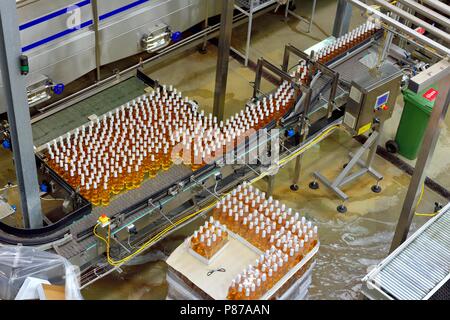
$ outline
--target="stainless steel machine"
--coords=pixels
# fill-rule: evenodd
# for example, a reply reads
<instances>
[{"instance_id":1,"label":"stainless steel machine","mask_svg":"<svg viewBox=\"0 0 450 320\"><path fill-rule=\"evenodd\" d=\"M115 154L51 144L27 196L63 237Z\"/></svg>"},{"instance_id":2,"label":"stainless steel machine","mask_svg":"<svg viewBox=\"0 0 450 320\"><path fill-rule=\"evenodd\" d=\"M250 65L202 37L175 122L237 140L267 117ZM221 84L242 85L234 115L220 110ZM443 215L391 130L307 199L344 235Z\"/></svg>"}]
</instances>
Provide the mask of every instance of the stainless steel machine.
<instances>
[{"instance_id":1,"label":"stainless steel machine","mask_svg":"<svg viewBox=\"0 0 450 320\"><path fill-rule=\"evenodd\" d=\"M372 191L378 193L382 191L379 183L384 177L372 167L372 163L376 154L380 139L380 134L382 130L384 122L392 116L396 98L399 94L403 73L389 61L387 61L381 65L372 69L359 68L361 73L352 81L349 93L349 98L347 103L343 120L343 124L350 133L355 136L359 136L370 132L368 139L356 153L350 155L351 160L345 166L341 173L332 182L318 172L314 172L314 177L321 182L339 196L343 202L347 201L349 197L340 189L343 185L348 184L366 173L370 173L376 180L377 184L372 187ZM336 208L340 213L344 213L348 210L343 203ZM317 180L309 184L312 189L317 189L319 186ZM354 173L350 174L352 170L355 166L359 166L360 170ZM362 65L361 61L372 54L368 54L355 63ZM367 157L365 161L361 160L367 150Z\"/></svg>"},{"instance_id":2,"label":"stainless steel machine","mask_svg":"<svg viewBox=\"0 0 450 320\"><path fill-rule=\"evenodd\" d=\"M16 0L18 14L22 53L29 58L30 72L26 79L29 90L29 102L31 106L44 102L61 90L59 84L66 85L95 69L113 62L144 52L156 52L181 39L181 33L219 13L220 9L216 1L204 0L66 0L53 1L48 0ZM6 112L4 96L0 91L0 114ZM4 86L0 83L0 88Z\"/></svg>"}]
</instances>

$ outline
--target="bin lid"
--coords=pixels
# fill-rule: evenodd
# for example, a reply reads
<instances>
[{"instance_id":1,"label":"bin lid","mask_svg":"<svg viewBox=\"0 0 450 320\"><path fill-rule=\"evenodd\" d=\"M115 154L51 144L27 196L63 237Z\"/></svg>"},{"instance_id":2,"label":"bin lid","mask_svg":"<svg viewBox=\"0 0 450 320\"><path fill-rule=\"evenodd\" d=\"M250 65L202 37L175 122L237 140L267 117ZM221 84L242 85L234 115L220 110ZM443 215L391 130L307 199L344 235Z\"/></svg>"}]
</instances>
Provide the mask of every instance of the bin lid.
<instances>
[{"instance_id":1,"label":"bin lid","mask_svg":"<svg viewBox=\"0 0 450 320\"><path fill-rule=\"evenodd\" d=\"M431 114L437 95L439 92L437 86L433 85L417 93L415 93L407 88L403 93L404 95L405 104L410 103L416 106L423 111L429 114Z\"/></svg>"}]
</instances>

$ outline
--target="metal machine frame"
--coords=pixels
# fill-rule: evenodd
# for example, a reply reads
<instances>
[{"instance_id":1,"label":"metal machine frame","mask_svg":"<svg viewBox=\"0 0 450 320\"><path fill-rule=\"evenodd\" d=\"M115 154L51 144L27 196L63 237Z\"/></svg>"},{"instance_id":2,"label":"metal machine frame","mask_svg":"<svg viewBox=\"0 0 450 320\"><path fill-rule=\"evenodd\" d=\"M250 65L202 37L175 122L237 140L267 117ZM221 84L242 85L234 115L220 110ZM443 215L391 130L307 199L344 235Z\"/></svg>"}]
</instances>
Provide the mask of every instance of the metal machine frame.
<instances>
[{"instance_id":1,"label":"metal machine frame","mask_svg":"<svg viewBox=\"0 0 450 320\"><path fill-rule=\"evenodd\" d=\"M15 163L17 179L20 192L21 204L24 217L24 223L26 228L37 228L43 226L43 221L41 213L41 206L37 178L37 171L34 156L32 133L24 73L20 69L19 58L22 53L18 39L20 38L16 6L16 0L6 0L1 2L0 7L0 65L5 91L12 144L15 155Z\"/></svg>"},{"instance_id":2,"label":"metal machine frame","mask_svg":"<svg viewBox=\"0 0 450 320\"><path fill-rule=\"evenodd\" d=\"M406 240L426 176L425 172L433 156L441 128L441 124L445 119L450 101L450 49L449 45L450 41L448 34L442 34L442 30L410 14L401 8L392 5L386 1L376 0L378 4L389 12L386 14L358 0L346 0L350 3L374 15L394 31L407 36L427 50L426 46L430 47L435 50L434 54L442 59L425 71L420 73L410 80L409 86L414 92L418 92L428 85L435 84L439 86L441 92L436 99L425 134L424 139L427 143L423 143L416 162L415 169L407 193L391 246L391 253ZM440 25L445 25L449 22L443 18L441 12L447 15L450 11L450 6L438 1L425 1L434 9L427 10L427 16L432 15L435 22ZM427 36L421 34L405 25L410 22L423 27L434 36L441 37L446 44L442 44ZM387 14L402 16L406 23L399 22ZM416 5L411 5L420 10Z\"/></svg>"},{"instance_id":3,"label":"metal machine frame","mask_svg":"<svg viewBox=\"0 0 450 320\"><path fill-rule=\"evenodd\" d=\"M288 43L285 47L283 58L282 70L286 72L288 71L289 64L291 56L293 55L306 61L311 75L313 70L318 70L319 72L317 76L324 74L332 78L331 88L328 103L326 118L330 118L336 106L336 93L339 81L339 73L318 62L313 59L314 55L314 51L311 51L309 55ZM308 95L304 98L305 108L303 111L303 115L299 125L299 132L302 133L300 140L302 143L308 133L309 123L309 109L312 93L312 89L308 87ZM296 160L293 182L290 188L294 192L299 190L298 184L300 179L302 164L302 155L299 155ZM309 78L308 83L312 84L312 78ZM297 105L296 107L297 111L299 109Z\"/></svg>"},{"instance_id":4,"label":"metal machine frame","mask_svg":"<svg viewBox=\"0 0 450 320\"><path fill-rule=\"evenodd\" d=\"M381 192L381 188L378 183L383 179L382 175L372 167L372 163L375 157L377 148L379 144L380 134L378 131L374 131L364 144L359 148L357 152L353 154L351 152L349 155L351 159L348 163L335 179L331 181L324 176L319 172L314 172L313 175L317 180L310 183L310 189L317 189L318 185L317 181L318 180L333 191L337 195L341 198L343 202L348 200L349 196L341 190L341 187L357 179L368 172L377 180L377 184L372 187L372 191L377 193ZM347 209L343 203L337 207L338 212L343 213L347 212ZM361 169L353 174L349 175L352 170L357 164ZM369 152L365 161L361 159L366 152L367 151Z\"/></svg>"},{"instance_id":5,"label":"metal machine frame","mask_svg":"<svg viewBox=\"0 0 450 320\"><path fill-rule=\"evenodd\" d=\"M373 130L365 142L356 153L349 153L351 159L335 179L331 181L318 172L314 172L313 176L316 180L310 183L310 188L315 189L319 187L317 179L339 196L343 203L337 207L338 212L344 213L348 210L344 204L350 197L342 191L341 187L353 181L367 173L371 174L377 181L376 185L372 186L371 190L376 193L382 192L379 184L383 177L379 172L375 170L372 166L380 140L384 122L391 117L394 104L400 88L400 83L402 74L400 70L391 69L388 74L379 79L374 83L369 84L353 82L350 92L351 97L353 90L360 94L358 102L350 98L346 108L346 113L344 117L344 124L347 128L347 117L351 123L348 129L352 135L361 135L369 130ZM390 107L389 112L381 109L374 110L374 102L378 105L379 98L385 98L383 104L387 104ZM361 167L357 172L350 174L355 166ZM367 158L364 160L361 159L368 150ZM366 76L363 81L368 80Z\"/></svg>"}]
</instances>

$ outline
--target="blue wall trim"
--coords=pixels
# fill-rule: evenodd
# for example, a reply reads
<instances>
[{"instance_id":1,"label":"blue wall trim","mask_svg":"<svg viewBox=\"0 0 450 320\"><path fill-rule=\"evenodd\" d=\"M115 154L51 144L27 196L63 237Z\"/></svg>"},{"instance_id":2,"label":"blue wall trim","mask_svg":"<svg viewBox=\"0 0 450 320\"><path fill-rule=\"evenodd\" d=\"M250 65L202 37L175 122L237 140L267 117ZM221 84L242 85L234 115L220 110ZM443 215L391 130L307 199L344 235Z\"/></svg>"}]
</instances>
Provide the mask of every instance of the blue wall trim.
<instances>
[{"instance_id":1,"label":"blue wall trim","mask_svg":"<svg viewBox=\"0 0 450 320\"><path fill-rule=\"evenodd\" d=\"M74 32L89 26L93 24L93 20L90 20L85 22L74 28L64 30L64 31L58 33L36 42L26 46L22 48L22 52L25 52L52 41Z\"/></svg>"},{"instance_id":2,"label":"blue wall trim","mask_svg":"<svg viewBox=\"0 0 450 320\"><path fill-rule=\"evenodd\" d=\"M20 26L19 29L20 31L25 30L31 27L42 23L52 19L59 16L63 15L76 9L76 8L80 8L90 4L92 0L84 0L69 7L62 9L39 18L26 23Z\"/></svg>"},{"instance_id":3,"label":"blue wall trim","mask_svg":"<svg viewBox=\"0 0 450 320\"><path fill-rule=\"evenodd\" d=\"M68 29L38 41L30 44L22 48L22 52L25 52L35 48L79 30L92 25L94 20L89 20L74 28ZM74 10L75 6L80 7L86 6L91 3L91 0L86 0L67 8L58 11L48 15L32 21L20 26L19 30L24 30L33 26L44 22L66 13ZM99 20L104 20L108 18L128 10L142 4L151 1L149 0L138 0L126 5L118 8L108 13L99 16Z\"/></svg>"},{"instance_id":4,"label":"blue wall trim","mask_svg":"<svg viewBox=\"0 0 450 320\"><path fill-rule=\"evenodd\" d=\"M138 0L122 7L116 9L110 12L99 16L99 19L102 20L106 19L110 17L118 14L128 10L132 8L147 2L151 0Z\"/></svg>"}]
</instances>

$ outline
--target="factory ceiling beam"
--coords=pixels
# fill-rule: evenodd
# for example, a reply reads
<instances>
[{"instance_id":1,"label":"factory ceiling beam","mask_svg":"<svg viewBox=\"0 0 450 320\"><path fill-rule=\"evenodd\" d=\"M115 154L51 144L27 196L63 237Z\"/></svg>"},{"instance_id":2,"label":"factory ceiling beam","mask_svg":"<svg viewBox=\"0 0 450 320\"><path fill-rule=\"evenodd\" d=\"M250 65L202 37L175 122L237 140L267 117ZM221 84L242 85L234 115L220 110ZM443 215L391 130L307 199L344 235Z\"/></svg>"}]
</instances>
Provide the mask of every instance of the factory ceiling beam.
<instances>
[{"instance_id":1,"label":"factory ceiling beam","mask_svg":"<svg viewBox=\"0 0 450 320\"><path fill-rule=\"evenodd\" d=\"M15 0L2 0L0 3L0 68L2 76L12 143L15 163L17 180L21 198L21 206L25 228L37 228L42 227L43 223L41 212L41 204L38 186L37 173L28 103L26 89L25 77L21 72L21 67L20 60L21 54L20 36L18 22L18 18Z\"/></svg>"},{"instance_id":2,"label":"factory ceiling beam","mask_svg":"<svg viewBox=\"0 0 450 320\"><path fill-rule=\"evenodd\" d=\"M221 14L221 21L219 39L218 56L216 72L213 113L219 120L223 120L224 116L225 100L228 76L229 62L231 42L231 39L233 24L234 0L221 0L222 5Z\"/></svg>"},{"instance_id":3,"label":"factory ceiling beam","mask_svg":"<svg viewBox=\"0 0 450 320\"><path fill-rule=\"evenodd\" d=\"M429 47L436 50L440 54L446 56L450 56L450 49L447 47L421 34L390 17L376 9L358 0L347 0L358 7L363 9L373 14L381 20L387 24L394 28L398 31L410 36L416 41L421 44Z\"/></svg>"},{"instance_id":4,"label":"factory ceiling beam","mask_svg":"<svg viewBox=\"0 0 450 320\"><path fill-rule=\"evenodd\" d=\"M433 34L447 43L450 43L450 35L446 32L426 22L415 16L388 2L384 0L372 0L376 3L403 18L409 21L418 26L425 28L427 32L429 32ZM434 17L433 21L439 23L439 20Z\"/></svg>"},{"instance_id":5,"label":"factory ceiling beam","mask_svg":"<svg viewBox=\"0 0 450 320\"><path fill-rule=\"evenodd\" d=\"M435 11L413 0L398 0L398 3L399 2L420 14L431 19L437 23L447 28L450 28L450 19Z\"/></svg>"},{"instance_id":6,"label":"factory ceiling beam","mask_svg":"<svg viewBox=\"0 0 450 320\"><path fill-rule=\"evenodd\" d=\"M449 58L442 60L416 76L410 79L410 83L409 88L417 93L427 88L433 84L439 91L430 118L419 154L405 199L390 250L391 253L406 240L409 232L412 220L416 212L420 196L426 177L426 170L431 162L440 133L442 127L444 127L444 122L450 102L450 63Z\"/></svg>"}]
</instances>

